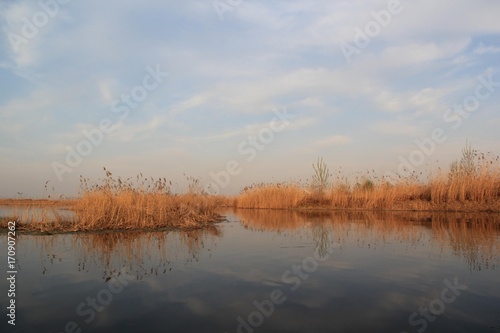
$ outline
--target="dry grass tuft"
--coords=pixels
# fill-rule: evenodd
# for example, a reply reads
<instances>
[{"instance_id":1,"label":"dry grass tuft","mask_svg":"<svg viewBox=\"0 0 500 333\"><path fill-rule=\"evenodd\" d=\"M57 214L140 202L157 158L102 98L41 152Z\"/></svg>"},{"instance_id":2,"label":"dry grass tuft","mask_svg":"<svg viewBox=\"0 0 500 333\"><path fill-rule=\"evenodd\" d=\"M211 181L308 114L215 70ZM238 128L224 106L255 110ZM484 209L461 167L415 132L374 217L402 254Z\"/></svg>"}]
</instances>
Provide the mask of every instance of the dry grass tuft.
<instances>
[{"instance_id":1,"label":"dry grass tuft","mask_svg":"<svg viewBox=\"0 0 500 333\"><path fill-rule=\"evenodd\" d=\"M17 221L18 230L46 232L89 231L104 230L138 230L172 228L194 229L202 227L222 219L215 211L217 207L221 205L221 198L217 196L207 196L200 191L198 181L192 178L187 194L173 194L170 189L170 182L164 179L143 178L141 173L134 182L130 178L124 181L120 178L114 178L108 170L104 169L107 177L92 185L87 179L81 178L81 196L69 208L75 213L70 216L63 214L55 207L32 207L24 208L20 214L16 212L8 219Z\"/></svg>"},{"instance_id":2,"label":"dry grass tuft","mask_svg":"<svg viewBox=\"0 0 500 333\"><path fill-rule=\"evenodd\" d=\"M242 194L237 197L234 204L239 208L254 208L277 209L288 209L297 207L307 196L307 191L295 184L259 184L245 189Z\"/></svg>"},{"instance_id":3,"label":"dry grass tuft","mask_svg":"<svg viewBox=\"0 0 500 333\"><path fill-rule=\"evenodd\" d=\"M197 180L189 188L189 193L180 195L171 193L170 184L165 178L156 180L152 178L144 178L138 174L135 184L130 178L124 181L120 178L115 179L110 172L105 169L106 177L101 184L90 185L86 179L81 180L83 192L75 207L75 211L78 218L78 230L127 229L154 229L171 227L176 228L196 228L210 223L219 219L219 215L214 212L217 207L217 201L215 197L210 197L198 191Z\"/></svg>"}]
</instances>

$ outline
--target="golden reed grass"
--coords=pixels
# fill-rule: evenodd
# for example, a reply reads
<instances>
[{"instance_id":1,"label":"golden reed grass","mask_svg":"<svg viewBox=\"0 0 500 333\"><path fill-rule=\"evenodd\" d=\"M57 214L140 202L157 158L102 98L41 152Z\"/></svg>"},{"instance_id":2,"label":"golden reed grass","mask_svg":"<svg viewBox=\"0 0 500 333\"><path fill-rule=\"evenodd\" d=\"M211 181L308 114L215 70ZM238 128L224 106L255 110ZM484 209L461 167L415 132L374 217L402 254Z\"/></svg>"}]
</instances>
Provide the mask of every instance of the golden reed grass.
<instances>
[{"instance_id":1,"label":"golden reed grass","mask_svg":"<svg viewBox=\"0 0 500 333\"><path fill-rule=\"evenodd\" d=\"M456 211L465 210L500 211L500 175L495 176L489 175L474 177L466 177L451 181L439 177L426 184L411 184L405 183L397 184L381 183L367 189L350 186L333 186L328 190L322 193L315 193L305 188L300 188L295 185L285 186L268 185L247 190L235 198L233 205L240 208L290 209L297 208L363 209L398 210L445 210Z\"/></svg>"},{"instance_id":2,"label":"golden reed grass","mask_svg":"<svg viewBox=\"0 0 500 333\"><path fill-rule=\"evenodd\" d=\"M348 183L345 177L337 177L337 183L326 186L328 170L320 160L315 170L321 170L321 176L313 177L313 184L306 186L299 183L258 184L247 187L236 197L215 196L204 193L198 179L188 177L190 183L186 194L173 194L171 189L172 184L165 179L144 178L141 173L134 179L113 178L112 173L105 169L106 177L93 185L87 179L81 178L81 195L78 199L64 201L40 200L2 201L7 204L18 206L28 203L20 212L7 218L0 218L0 228L5 229L8 220L19 221L18 230L49 232L134 229L196 228L205 226L221 219L216 210L221 207L230 207L256 209L323 209L356 210L404 210L483 211L500 212L500 172L499 157L481 153L469 147L462 149L462 159L453 163L447 173L442 172L424 183L413 173L395 183L368 173L353 185ZM69 216L61 211L61 205L68 207L75 215Z\"/></svg>"},{"instance_id":3,"label":"golden reed grass","mask_svg":"<svg viewBox=\"0 0 500 333\"><path fill-rule=\"evenodd\" d=\"M169 183L165 178L156 180L152 178L144 178L138 175L135 184L130 178L124 181L120 178L114 179L111 173L105 169L107 177L99 184L90 186L85 178L81 180L83 192L81 197L77 202L74 209L78 219L78 226L79 230L114 229L153 229L174 227L175 228L196 228L217 221L220 217L215 212L217 205L217 197L211 197L203 194L197 190L196 183L190 185L189 192L185 194L172 194Z\"/></svg>"},{"instance_id":4,"label":"golden reed grass","mask_svg":"<svg viewBox=\"0 0 500 333\"><path fill-rule=\"evenodd\" d=\"M383 178L365 178L353 185L343 181L325 188L319 191L311 186L301 186L295 183L287 184L264 184L248 187L233 200L233 206L239 208L291 209L300 208L354 209L395 210L435 210L464 211L471 210L500 212L500 168L498 162L498 157L494 158L489 155L475 152L474 159L468 166L461 160L461 166L454 166L448 173L437 175L426 183L420 182L413 172L409 177L399 179L397 183L392 183Z\"/></svg>"},{"instance_id":5,"label":"golden reed grass","mask_svg":"<svg viewBox=\"0 0 500 333\"><path fill-rule=\"evenodd\" d=\"M191 182L188 192L184 194L173 194L170 189L171 183L164 179L143 178L141 173L135 180L128 179L114 178L108 170L104 169L107 177L92 185L87 179L81 178L81 196L73 201L69 208L74 214L70 216L63 214L58 208L44 206L40 207L28 206L15 213L8 219L18 221L18 230L46 232L89 231L104 230L141 230L171 228L193 229L208 225L221 219L220 215L215 212L221 201L220 196L208 196L199 191L198 180L190 178ZM0 224L6 224L5 218Z\"/></svg>"}]
</instances>

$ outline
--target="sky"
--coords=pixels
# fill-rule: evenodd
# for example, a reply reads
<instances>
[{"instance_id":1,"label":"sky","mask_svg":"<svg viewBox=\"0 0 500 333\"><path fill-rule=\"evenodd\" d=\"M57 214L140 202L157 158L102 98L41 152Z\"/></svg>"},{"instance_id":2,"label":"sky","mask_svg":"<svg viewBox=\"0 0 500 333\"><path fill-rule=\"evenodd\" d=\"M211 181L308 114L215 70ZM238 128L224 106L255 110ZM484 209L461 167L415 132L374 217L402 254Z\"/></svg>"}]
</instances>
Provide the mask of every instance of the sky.
<instances>
[{"instance_id":1,"label":"sky","mask_svg":"<svg viewBox=\"0 0 500 333\"><path fill-rule=\"evenodd\" d=\"M78 0L0 0L0 197L78 196L80 176L96 181L104 176L103 167L124 178L142 175L171 179L175 191L184 191L188 177L198 178L201 186L211 193L234 194L254 182L309 181L313 173L312 165L321 156L332 174L354 178L367 172L393 177L411 171L427 174L448 168L467 141L480 151L500 154L500 2L496 0L373 0L329 1L189 0L182 1Z\"/></svg>"}]
</instances>

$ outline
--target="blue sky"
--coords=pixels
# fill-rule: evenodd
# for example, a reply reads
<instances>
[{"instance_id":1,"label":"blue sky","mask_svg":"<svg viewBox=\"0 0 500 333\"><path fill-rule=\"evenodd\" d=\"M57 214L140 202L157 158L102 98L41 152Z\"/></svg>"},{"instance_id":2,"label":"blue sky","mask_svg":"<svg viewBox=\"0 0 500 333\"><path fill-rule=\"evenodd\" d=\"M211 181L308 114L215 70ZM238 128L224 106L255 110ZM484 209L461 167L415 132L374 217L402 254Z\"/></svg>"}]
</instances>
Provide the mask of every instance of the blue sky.
<instances>
[{"instance_id":1,"label":"blue sky","mask_svg":"<svg viewBox=\"0 0 500 333\"><path fill-rule=\"evenodd\" d=\"M437 170L458 157L466 139L480 150L500 153L499 109L500 83L500 2L495 0L343 1L262 1L254 0L118 1L22 0L0 2L0 197L45 196L44 183L49 180L49 195L77 195L80 175L95 179L103 176L103 166L124 178L138 174L171 179L179 191L187 185L183 174L199 178L202 184L215 183L222 193L236 193L244 186L256 182L308 179L312 173L312 164L321 155L332 170L350 177L369 169L380 175L397 171L402 159L421 156L415 140L428 141L435 129L441 129L446 141L432 144L432 151L412 166L419 171ZM83 131L96 131L103 120L109 121L114 128L103 136L79 162L70 167L66 160L69 151L85 147ZM290 116L283 130L269 135L270 121L285 110ZM115 112L121 97L136 92L137 107L128 107L127 114ZM209 175L225 173L228 161L236 161L238 172L229 176L229 185L221 175L218 183ZM251 148L249 136L261 140L252 160L237 147ZM453 104L479 102L461 114L452 109ZM155 81L147 70L169 74ZM152 88L147 90L143 86L144 79ZM475 95L479 88L481 100Z\"/></svg>"}]
</instances>

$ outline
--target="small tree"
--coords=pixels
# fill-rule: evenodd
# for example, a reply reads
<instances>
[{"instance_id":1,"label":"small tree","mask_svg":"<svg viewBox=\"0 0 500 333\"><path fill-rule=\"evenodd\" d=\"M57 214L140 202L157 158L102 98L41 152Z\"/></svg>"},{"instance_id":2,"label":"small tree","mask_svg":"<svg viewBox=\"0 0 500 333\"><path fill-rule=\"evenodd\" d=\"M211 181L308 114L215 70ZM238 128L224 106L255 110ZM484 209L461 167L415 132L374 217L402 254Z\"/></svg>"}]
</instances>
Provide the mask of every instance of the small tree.
<instances>
[{"instance_id":1,"label":"small tree","mask_svg":"<svg viewBox=\"0 0 500 333\"><path fill-rule=\"evenodd\" d=\"M477 151L476 151L472 148L471 144L466 141L466 145L462 150L462 157L460 161L460 167L464 173L468 176L470 176L475 175L477 170L476 165L476 161Z\"/></svg>"},{"instance_id":2,"label":"small tree","mask_svg":"<svg viewBox=\"0 0 500 333\"><path fill-rule=\"evenodd\" d=\"M317 163L312 165L315 173L312 178L312 186L315 191L322 194L324 190L329 187L331 175L328 168L327 164L323 160L322 158L318 158Z\"/></svg>"},{"instance_id":3,"label":"small tree","mask_svg":"<svg viewBox=\"0 0 500 333\"><path fill-rule=\"evenodd\" d=\"M466 145L462 150L462 155L460 160L456 160L451 163L450 168L450 179L457 177L468 177L475 176L477 172L477 151L472 148L471 144L466 141Z\"/></svg>"}]
</instances>

